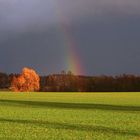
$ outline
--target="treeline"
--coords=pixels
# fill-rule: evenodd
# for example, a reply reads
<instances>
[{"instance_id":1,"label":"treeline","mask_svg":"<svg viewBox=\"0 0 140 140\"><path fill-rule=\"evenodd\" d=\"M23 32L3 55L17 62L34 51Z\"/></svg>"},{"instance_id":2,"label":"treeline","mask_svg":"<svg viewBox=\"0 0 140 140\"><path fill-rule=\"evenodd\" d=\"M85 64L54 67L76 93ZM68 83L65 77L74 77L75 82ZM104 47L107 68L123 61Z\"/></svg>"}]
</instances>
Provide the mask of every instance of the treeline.
<instances>
[{"instance_id":1,"label":"treeline","mask_svg":"<svg viewBox=\"0 0 140 140\"><path fill-rule=\"evenodd\" d=\"M4 89L2 90L7 89L8 89L10 85L10 81L11 81L10 75L8 75L4 73L0 73L0 89Z\"/></svg>"},{"instance_id":2,"label":"treeline","mask_svg":"<svg viewBox=\"0 0 140 140\"><path fill-rule=\"evenodd\" d=\"M140 76L128 75L113 76L104 76L106 75L100 76L78 76L67 74L61 74L57 75L53 74L55 75L50 75L45 77L41 77L40 86L41 84L41 91L51 91L62 92L64 91L69 92L73 91L78 92L123 92L140 91Z\"/></svg>"},{"instance_id":3,"label":"treeline","mask_svg":"<svg viewBox=\"0 0 140 140\"><path fill-rule=\"evenodd\" d=\"M122 74L124 75L116 76L76 76L69 72L69 73L54 74L46 76L40 76L40 85L37 86L41 88L39 88L38 91L47 92L132 92L139 92L140 90L140 76L130 75ZM9 75L4 73L0 73L0 90L11 90L11 87L19 87L19 86L23 87L27 89L30 87L31 89L31 83L30 81L30 86L28 82L27 84L28 79L22 79L24 78L18 75L20 74L11 74ZM18 77L17 81L16 79L15 81L15 77ZM32 81L35 81L34 78ZM22 86L21 83L18 82L22 82Z\"/></svg>"}]
</instances>

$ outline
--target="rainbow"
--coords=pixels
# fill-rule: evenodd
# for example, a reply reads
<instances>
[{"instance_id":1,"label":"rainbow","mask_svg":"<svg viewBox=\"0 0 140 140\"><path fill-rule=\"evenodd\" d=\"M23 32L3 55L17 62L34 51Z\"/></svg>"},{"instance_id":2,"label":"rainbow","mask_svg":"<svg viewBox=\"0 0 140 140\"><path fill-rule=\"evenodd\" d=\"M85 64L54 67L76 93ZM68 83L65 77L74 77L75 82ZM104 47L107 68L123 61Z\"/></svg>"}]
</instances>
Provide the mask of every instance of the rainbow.
<instances>
[{"instance_id":1,"label":"rainbow","mask_svg":"<svg viewBox=\"0 0 140 140\"><path fill-rule=\"evenodd\" d=\"M65 67L67 71L71 71L73 74L80 75L84 74L84 70L82 66L81 59L76 48L77 45L75 41L70 34L69 30L68 23L65 17L64 12L62 12L60 5L61 4L58 4L57 0L54 1L55 11L56 12L59 22L58 29L60 33L60 35L64 43L64 51L66 56L65 56L66 58Z\"/></svg>"}]
</instances>

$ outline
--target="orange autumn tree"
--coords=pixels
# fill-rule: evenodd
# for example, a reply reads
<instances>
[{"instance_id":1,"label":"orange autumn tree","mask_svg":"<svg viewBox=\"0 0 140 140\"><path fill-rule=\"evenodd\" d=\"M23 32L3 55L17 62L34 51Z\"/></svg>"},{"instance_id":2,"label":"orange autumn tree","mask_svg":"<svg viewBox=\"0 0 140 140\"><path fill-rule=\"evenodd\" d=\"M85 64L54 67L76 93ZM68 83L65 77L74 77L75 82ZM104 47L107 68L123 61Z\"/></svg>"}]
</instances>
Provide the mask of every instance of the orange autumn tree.
<instances>
[{"instance_id":1,"label":"orange autumn tree","mask_svg":"<svg viewBox=\"0 0 140 140\"><path fill-rule=\"evenodd\" d=\"M15 77L13 77L13 79L11 83L11 88L13 91L28 92L39 91L40 87L40 78L36 72L32 69L27 68L23 68L22 72L19 76Z\"/></svg>"}]
</instances>

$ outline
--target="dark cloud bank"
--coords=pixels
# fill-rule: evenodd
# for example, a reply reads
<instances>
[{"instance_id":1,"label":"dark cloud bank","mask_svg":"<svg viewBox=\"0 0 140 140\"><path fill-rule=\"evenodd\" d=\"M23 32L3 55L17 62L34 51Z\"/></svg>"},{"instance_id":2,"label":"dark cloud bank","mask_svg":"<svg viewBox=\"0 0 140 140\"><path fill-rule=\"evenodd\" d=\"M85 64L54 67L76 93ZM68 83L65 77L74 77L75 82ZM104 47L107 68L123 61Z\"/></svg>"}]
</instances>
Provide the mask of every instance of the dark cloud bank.
<instances>
[{"instance_id":1,"label":"dark cloud bank","mask_svg":"<svg viewBox=\"0 0 140 140\"><path fill-rule=\"evenodd\" d=\"M66 60L64 48L64 41L61 36L61 30L59 26L65 21L68 25L70 35L77 44L77 48L87 75L99 75L101 74L114 75L123 73L140 74L140 38L140 1L136 0L119 0L115 1L111 0L77 0L73 1L67 0L27 0L22 1L14 0L1 0L0 3L0 71L11 73L12 72L19 72L22 67L27 66L32 67L37 70L40 74L57 73L66 68L65 66ZM58 12L64 18L63 20L58 16Z\"/></svg>"}]
</instances>

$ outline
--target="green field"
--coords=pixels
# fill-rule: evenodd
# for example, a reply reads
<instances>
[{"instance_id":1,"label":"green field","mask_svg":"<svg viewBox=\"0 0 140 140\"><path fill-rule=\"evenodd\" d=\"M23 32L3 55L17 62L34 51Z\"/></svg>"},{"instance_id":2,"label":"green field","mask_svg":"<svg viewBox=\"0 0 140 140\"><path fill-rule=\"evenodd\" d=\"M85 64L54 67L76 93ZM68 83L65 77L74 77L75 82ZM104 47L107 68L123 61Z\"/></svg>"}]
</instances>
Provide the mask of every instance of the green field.
<instances>
[{"instance_id":1,"label":"green field","mask_svg":"<svg viewBox=\"0 0 140 140\"><path fill-rule=\"evenodd\" d=\"M0 92L0 139L3 140L140 140L140 93L20 93Z\"/></svg>"}]
</instances>

